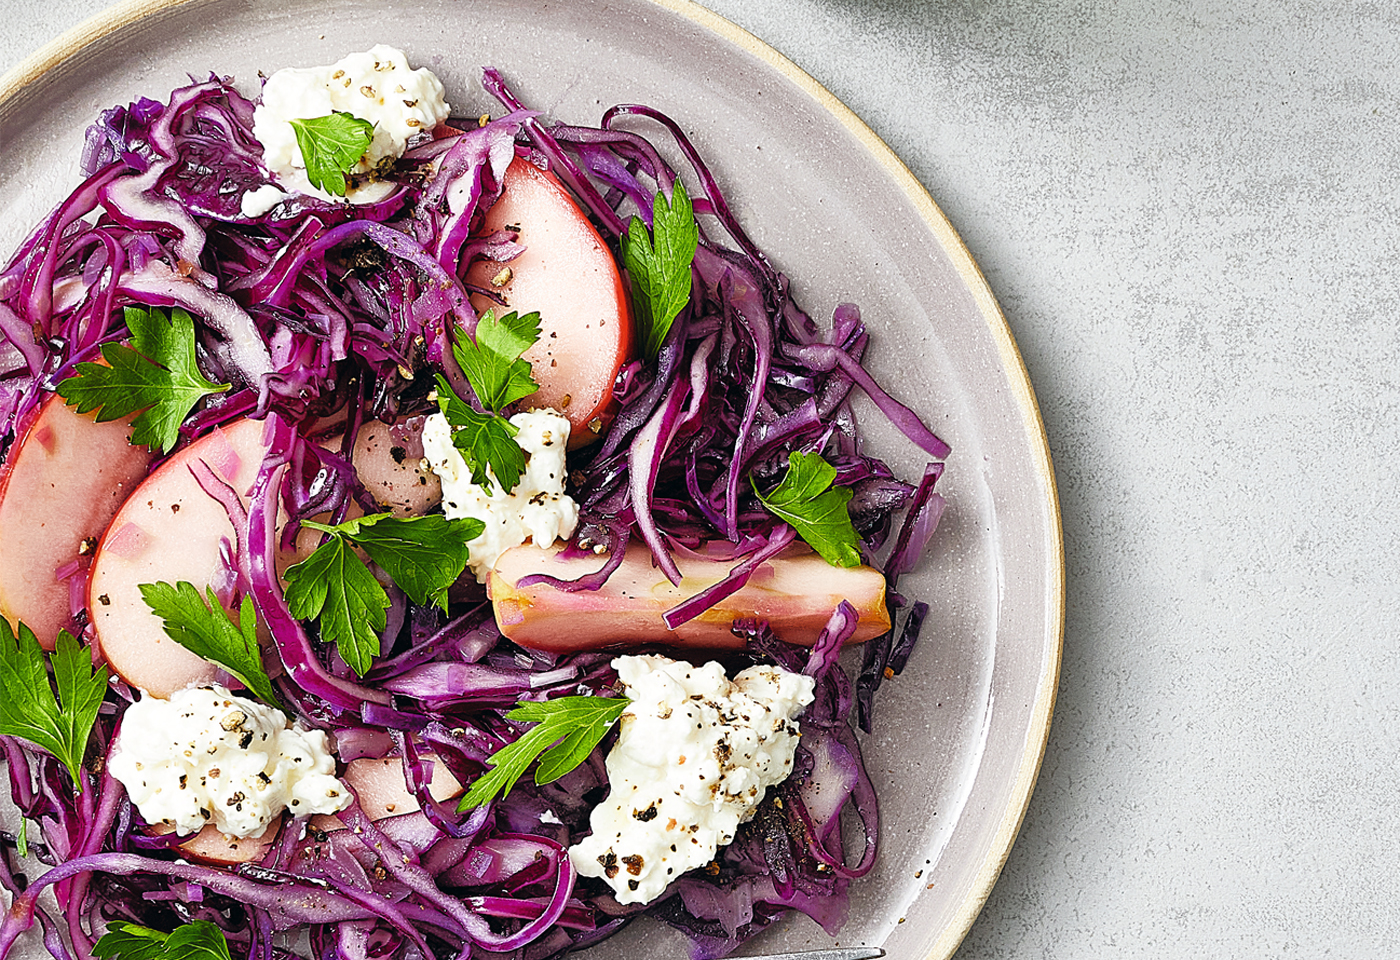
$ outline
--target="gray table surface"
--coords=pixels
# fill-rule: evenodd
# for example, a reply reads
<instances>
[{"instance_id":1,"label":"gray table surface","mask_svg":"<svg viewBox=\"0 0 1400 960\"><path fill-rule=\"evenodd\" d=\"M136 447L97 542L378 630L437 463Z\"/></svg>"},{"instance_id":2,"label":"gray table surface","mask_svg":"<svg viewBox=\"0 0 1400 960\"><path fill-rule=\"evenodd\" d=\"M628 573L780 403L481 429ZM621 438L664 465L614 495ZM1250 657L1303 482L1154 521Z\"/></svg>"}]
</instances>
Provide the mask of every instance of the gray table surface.
<instances>
[{"instance_id":1,"label":"gray table surface","mask_svg":"<svg viewBox=\"0 0 1400 960\"><path fill-rule=\"evenodd\" d=\"M1174 3L951 0L706 0L706 4L794 59L866 120L908 164L961 232L1007 314L1040 400L1056 465L1067 544L1068 601L1062 682L1045 764L1018 843L958 958L1387 957L1400 956L1400 818L1396 801L1400 689L1397 537L1400 509L1392 462L1400 442L1400 300L1391 261L1399 241L1400 13L1385 4L1183 0ZM0 70L103 7L103 0L1 0Z\"/></svg>"}]
</instances>

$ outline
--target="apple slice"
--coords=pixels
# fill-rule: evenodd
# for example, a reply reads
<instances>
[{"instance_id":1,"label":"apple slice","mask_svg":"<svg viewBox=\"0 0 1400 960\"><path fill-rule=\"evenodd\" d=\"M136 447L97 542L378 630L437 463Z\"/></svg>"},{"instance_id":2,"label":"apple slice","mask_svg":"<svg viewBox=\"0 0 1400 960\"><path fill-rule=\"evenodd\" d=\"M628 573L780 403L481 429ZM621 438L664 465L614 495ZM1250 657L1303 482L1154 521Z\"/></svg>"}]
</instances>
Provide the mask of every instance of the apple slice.
<instances>
[{"instance_id":1,"label":"apple slice","mask_svg":"<svg viewBox=\"0 0 1400 960\"><path fill-rule=\"evenodd\" d=\"M735 562L676 557L683 581L675 586L654 566L649 548L631 544L620 566L600 590L567 592L541 583L518 588L517 581L530 574L542 573L568 581L602 568L604 558L560 559L561 546L542 548L527 544L503 553L488 577L488 590L502 634L523 647L554 652L568 652L656 642L705 650L742 648L746 641L731 632L733 619L755 617L768 621L775 635L787 643L812 645L843 598L855 606L860 618L851 642L862 642L890 630L885 600L885 577L872 567L837 568L807 549L790 550L759 566L745 586L697 617L672 630L663 623L663 612L724 579Z\"/></svg>"},{"instance_id":2,"label":"apple slice","mask_svg":"<svg viewBox=\"0 0 1400 960\"><path fill-rule=\"evenodd\" d=\"M421 807L416 798L406 788L401 757L385 757L381 758L358 758L347 763L341 778L354 789L362 809L372 821L419 811ZM432 779L429 784L429 793L435 800L444 801L463 793L463 787L441 761L434 763ZM334 814L312 816L312 825L327 832L344 828L343 822Z\"/></svg>"},{"instance_id":3,"label":"apple slice","mask_svg":"<svg viewBox=\"0 0 1400 960\"><path fill-rule=\"evenodd\" d=\"M416 812L421 809L417 799L407 791L403 778L402 761L396 757L360 758L346 764L342 779L354 788L365 813L373 822ZM229 837L211 825L179 844L177 848L193 860L216 865L233 865L260 860L278 835L284 819L279 817L259 835L246 838ZM430 796L439 801L445 801L461 794L464 788L441 762L434 764L433 776L429 786ZM328 833L346 828L336 815L317 814L310 819L311 826ZM151 829L159 835L173 829L166 825L158 825Z\"/></svg>"},{"instance_id":4,"label":"apple slice","mask_svg":"<svg viewBox=\"0 0 1400 960\"><path fill-rule=\"evenodd\" d=\"M391 427L377 420L364 422L357 435L352 458L359 480L378 503L390 508L395 516L401 517L422 515L442 499L441 479L424 465L420 435L422 417L408 421L401 427Z\"/></svg>"},{"instance_id":5,"label":"apple slice","mask_svg":"<svg viewBox=\"0 0 1400 960\"><path fill-rule=\"evenodd\" d=\"M218 666L191 653L166 635L161 620L150 611L139 592L140 583L189 581L203 592L206 585L225 586L230 575L221 556L222 542L235 543L235 532L224 508L202 490L189 468L201 460L242 496L250 490L264 458L263 422L244 419L214 430L170 457L133 492L111 523L98 548L89 579L88 605L97 643L112 669L130 684L160 698L195 683L232 683Z\"/></svg>"},{"instance_id":6,"label":"apple slice","mask_svg":"<svg viewBox=\"0 0 1400 960\"><path fill-rule=\"evenodd\" d=\"M19 426L4 465L0 465L0 613L14 626L21 620L32 629L45 649L53 649L60 628L72 629L69 585L56 579L55 570L89 552L129 494L146 474L153 456L147 447L129 444L131 427L127 419L98 424L92 415L80 415L55 395L40 403Z\"/></svg>"},{"instance_id":7,"label":"apple slice","mask_svg":"<svg viewBox=\"0 0 1400 960\"><path fill-rule=\"evenodd\" d=\"M571 421L570 449L589 443L611 419L613 382L631 350L632 330L625 288L608 247L558 179L519 157L511 162L505 175L503 194L485 214L482 232L489 233L508 228L517 229L526 251L508 266L480 260L466 273L468 283L499 292L506 302L506 310L541 313L541 339L523 356L532 363L539 391L523 401L525 406L550 407L563 412ZM479 293L471 299L478 313L495 305Z\"/></svg>"},{"instance_id":8,"label":"apple slice","mask_svg":"<svg viewBox=\"0 0 1400 960\"><path fill-rule=\"evenodd\" d=\"M230 837L211 825L205 827L200 831L176 846L179 851L193 860L211 865L230 866L260 860L278 836L283 822L280 816L267 826L260 834L245 838ZM174 828L167 824L156 824L149 829L159 836L167 834Z\"/></svg>"}]
</instances>

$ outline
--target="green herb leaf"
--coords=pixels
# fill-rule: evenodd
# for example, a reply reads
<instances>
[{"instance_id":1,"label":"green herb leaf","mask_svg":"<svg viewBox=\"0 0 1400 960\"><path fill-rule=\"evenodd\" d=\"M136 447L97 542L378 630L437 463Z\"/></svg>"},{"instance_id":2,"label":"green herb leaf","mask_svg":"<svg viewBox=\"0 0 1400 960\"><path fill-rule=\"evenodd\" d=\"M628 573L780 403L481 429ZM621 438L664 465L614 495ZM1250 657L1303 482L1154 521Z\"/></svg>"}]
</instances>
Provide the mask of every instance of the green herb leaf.
<instances>
[{"instance_id":1,"label":"green herb leaf","mask_svg":"<svg viewBox=\"0 0 1400 960\"><path fill-rule=\"evenodd\" d=\"M361 677L370 669L373 658L380 653L380 634L387 624L388 595L364 562L352 550L346 537L336 534L305 560L288 568L285 575L287 585L284 596L290 612L299 619L319 619L322 640L335 643L341 656Z\"/></svg>"},{"instance_id":2,"label":"green herb leaf","mask_svg":"<svg viewBox=\"0 0 1400 960\"><path fill-rule=\"evenodd\" d=\"M304 526L330 534L346 537L364 550L417 605L433 603L446 610L448 589L460 577L469 559L468 543L481 535L485 528L484 522L474 518L452 519L436 514L407 518L396 518L388 514L376 514L331 527L303 520Z\"/></svg>"},{"instance_id":3,"label":"green herb leaf","mask_svg":"<svg viewBox=\"0 0 1400 960\"><path fill-rule=\"evenodd\" d=\"M327 116L289 121L293 128L309 180L312 185L334 196L344 196L348 190L346 176L357 166L372 143L374 130L374 124L345 112L336 111Z\"/></svg>"},{"instance_id":4,"label":"green herb leaf","mask_svg":"<svg viewBox=\"0 0 1400 960\"><path fill-rule=\"evenodd\" d=\"M861 561L858 538L846 507L853 491L846 487L831 487L838 472L819 455L794 452L789 456L789 470L780 484L766 497L755 488L755 492L767 510L794 527L799 536L832 565L844 567L860 566Z\"/></svg>"},{"instance_id":5,"label":"green herb leaf","mask_svg":"<svg viewBox=\"0 0 1400 960\"><path fill-rule=\"evenodd\" d=\"M537 785L553 782L575 768L585 760L631 703L628 699L576 696L544 701L522 701L505 717L520 722L538 723L516 741L501 749L486 760L491 769L475 781L459 803L459 813L485 804L507 793L538 757L539 763L534 778Z\"/></svg>"},{"instance_id":6,"label":"green herb leaf","mask_svg":"<svg viewBox=\"0 0 1400 960\"><path fill-rule=\"evenodd\" d=\"M520 357L541 337L539 312L532 312L522 316L513 311L497 320L492 310L488 310L480 317L473 340L462 336L453 345L454 355L482 405L496 414L510 404L537 391L538 385L533 378L531 364Z\"/></svg>"},{"instance_id":7,"label":"green herb leaf","mask_svg":"<svg viewBox=\"0 0 1400 960\"><path fill-rule=\"evenodd\" d=\"M281 706L263 663L256 631L256 612L252 597L245 595L240 606L238 621L234 622L219 602L212 587L207 587L203 598L196 587L186 580L174 585L164 582L139 584L139 589L145 602L155 615L162 619L165 632L176 642L201 658L217 663L238 679L253 696L272 706Z\"/></svg>"},{"instance_id":8,"label":"green herb leaf","mask_svg":"<svg viewBox=\"0 0 1400 960\"><path fill-rule=\"evenodd\" d=\"M16 838L17 855L22 859L27 858L29 854L28 839L28 819L21 816L19 829Z\"/></svg>"},{"instance_id":9,"label":"green herb leaf","mask_svg":"<svg viewBox=\"0 0 1400 960\"><path fill-rule=\"evenodd\" d=\"M526 465L525 454L514 440L518 430L499 413L512 403L539 390L529 363L521 357L540 337L540 317L536 311L522 316L512 311L498 320L490 309L480 317L474 340L462 336L452 345L454 356L486 413L480 413L458 395L444 375L437 374L439 408L454 430L453 441L472 473L472 480L490 494L494 488L493 476L508 494L517 485Z\"/></svg>"},{"instance_id":10,"label":"green herb leaf","mask_svg":"<svg viewBox=\"0 0 1400 960\"><path fill-rule=\"evenodd\" d=\"M164 960L166 943L170 935L153 929L122 921L114 921L108 924L108 931L94 945L92 953L103 960L114 957L118 960Z\"/></svg>"},{"instance_id":11,"label":"green herb leaf","mask_svg":"<svg viewBox=\"0 0 1400 960\"><path fill-rule=\"evenodd\" d=\"M79 792L83 791L82 761L90 734L107 687L107 667L92 668L91 655L67 630L58 632L55 650L48 656L55 676L52 687L45 667L43 652L33 632L21 621L17 636L5 619L0 618L0 735L19 737L51 753L67 767Z\"/></svg>"},{"instance_id":12,"label":"green herb leaf","mask_svg":"<svg viewBox=\"0 0 1400 960\"><path fill-rule=\"evenodd\" d=\"M101 960L232 960L224 933L213 922L198 920L182 926L168 934L146 927L122 921L113 921L108 924L108 931L93 946L92 953Z\"/></svg>"},{"instance_id":13,"label":"green herb leaf","mask_svg":"<svg viewBox=\"0 0 1400 960\"><path fill-rule=\"evenodd\" d=\"M140 411L133 423L132 442L169 452L178 440L179 428L195 404L205 396L229 390L229 384L214 384L204 377L196 364L193 317L178 307L168 311L149 307L127 307L124 312L132 346L113 343L104 344L100 350L105 363L85 362L77 364L75 374L58 383L58 394L81 414L97 410L99 422L115 420Z\"/></svg>"},{"instance_id":14,"label":"green herb leaf","mask_svg":"<svg viewBox=\"0 0 1400 960\"><path fill-rule=\"evenodd\" d=\"M453 442L470 470L473 481L489 494L494 490L493 476L507 493L515 488L526 468L525 453L515 441L518 429L505 418L495 414L480 414L459 397L442 374L437 374L439 407L448 423L453 427Z\"/></svg>"},{"instance_id":15,"label":"green herb leaf","mask_svg":"<svg viewBox=\"0 0 1400 960\"><path fill-rule=\"evenodd\" d=\"M699 230L693 215L692 205L682 182L677 179L669 206L660 190L654 196L652 238L648 237L645 224L640 217L633 217L628 229L621 239L621 250L624 263L631 278L636 299L636 318L646 357L655 357L676 317L689 301L692 283L691 268L698 244Z\"/></svg>"}]
</instances>

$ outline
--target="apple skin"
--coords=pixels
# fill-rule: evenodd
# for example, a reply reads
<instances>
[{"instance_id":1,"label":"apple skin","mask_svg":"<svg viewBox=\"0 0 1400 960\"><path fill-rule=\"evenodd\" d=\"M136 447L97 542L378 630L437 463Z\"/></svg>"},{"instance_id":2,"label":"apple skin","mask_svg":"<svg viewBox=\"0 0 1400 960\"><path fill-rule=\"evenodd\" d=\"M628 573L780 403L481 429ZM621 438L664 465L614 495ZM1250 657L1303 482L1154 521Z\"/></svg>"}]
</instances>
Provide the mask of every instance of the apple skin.
<instances>
[{"instance_id":1,"label":"apple skin","mask_svg":"<svg viewBox=\"0 0 1400 960\"><path fill-rule=\"evenodd\" d=\"M563 413L571 421L570 449L592 442L610 421L616 407L611 393L618 371L631 356L633 331L625 286L609 248L556 177L517 157L505 173L502 195L485 214L482 233L517 227L525 252L508 265L479 260L467 271L467 283L499 293L507 301L504 309L478 293L471 298L476 311L540 312L542 333L539 341L524 354L541 389L521 402L522 407L550 407Z\"/></svg>"},{"instance_id":2,"label":"apple skin","mask_svg":"<svg viewBox=\"0 0 1400 960\"><path fill-rule=\"evenodd\" d=\"M83 555L104 532L129 495L145 477L153 457L148 447L131 445L129 419L97 423L93 415L80 415L55 394L42 402L20 423L4 464L0 466L0 612L14 629L21 620L33 631L43 647L52 651L59 629L73 630L69 583L57 581L54 571Z\"/></svg>"}]
</instances>

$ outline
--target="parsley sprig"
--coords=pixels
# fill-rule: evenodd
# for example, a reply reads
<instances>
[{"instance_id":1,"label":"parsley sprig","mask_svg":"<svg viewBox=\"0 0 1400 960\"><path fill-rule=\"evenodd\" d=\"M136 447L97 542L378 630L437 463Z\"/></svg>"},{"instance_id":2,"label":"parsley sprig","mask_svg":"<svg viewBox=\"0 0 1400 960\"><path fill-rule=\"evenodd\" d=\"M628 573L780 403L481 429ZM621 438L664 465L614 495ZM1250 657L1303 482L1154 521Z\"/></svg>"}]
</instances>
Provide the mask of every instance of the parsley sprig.
<instances>
[{"instance_id":1,"label":"parsley sprig","mask_svg":"<svg viewBox=\"0 0 1400 960\"><path fill-rule=\"evenodd\" d=\"M655 357L676 317L689 302L692 284L691 267L697 249L699 233L691 202L679 178L674 185L671 201L667 203L663 193L658 190L653 200L652 235L648 236L646 226L640 217L634 216L621 239L621 251L624 264L633 282L636 319L646 357Z\"/></svg>"},{"instance_id":2,"label":"parsley sprig","mask_svg":"<svg viewBox=\"0 0 1400 960\"><path fill-rule=\"evenodd\" d=\"M194 320L189 313L178 307L167 310L145 306L125 308L125 321L130 333L130 346L116 343L103 344L101 352L104 363L84 362L77 364L75 373L57 385L59 395L82 414L97 410L97 421L106 422L140 412L133 422L132 442L169 452L179 438L179 427L202 397L230 389L228 384L216 384L204 378L195 360Z\"/></svg>"},{"instance_id":3,"label":"parsley sprig","mask_svg":"<svg viewBox=\"0 0 1400 960\"><path fill-rule=\"evenodd\" d=\"M450 519L437 514L398 519L389 514L375 514L331 526L303 520L303 525L330 536L309 558L287 569L285 599L292 615L300 619L318 619L323 641L335 643L343 659L360 675L365 674L380 651L380 635L387 624L388 594L353 548L358 545L416 603L447 607L447 590L463 572L469 558L468 544L485 530L483 522L474 518Z\"/></svg>"},{"instance_id":4,"label":"parsley sprig","mask_svg":"<svg viewBox=\"0 0 1400 960\"><path fill-rule=\"evenodd\" d=\"M359 163L373 141L374 124L346 112L336 111L326 116L288 121L293 128L309 180L312 185L334 196L344 196L347 191L347 176Z\"/></svg>"},{"instance_id":5,"label":"parsley sprig","mask_svg":"<svg viewBox=\"0 0 1400 960\"><path fill-rule=\"evenodd\" d=\"M545 701L521 701L505 718L519 722L533 722L537 725L487 759L490 769L473 783L459 803L458 810L463 813L508 793L533 762L539 761L534 777L535 783L541 785L554 782L581 764L618 720L632 701L625 698L574 696Z\"/></svg>"},{"instance_id":6,"label":"parsley sprig","mask_svg":"<svg viewBox=\"0 0 1400 960\"><path fill-rule=\"evenodd\" d=\"M497 318L493 310L487 310L479 320L475 333L475 339L459 338L453 346L454 355L483 406L497 414L512 403L536 392L540 388L533 378L531 363L522 358L523 353L538 341L541 334L541 319L538 311L520 315L513 311Z\"/></svg>"},{"instance_id":7,"label":"parsley sprig","mask_svg":"<svg viewBox=\"0 0 1400 960\"><path fill-rule=\"evenodd\" d=\"M489 494L494 488L493 477L507 494L516 487L526 467L525 453L514 440L519 430L501 414L503 408L538 391L529 362L521 357L540 337L540 316L536 311L521 316L512 311L499 318L489 309L480 317L474 339L462 336L453 345L453 354L485 412L480 413L458 395L443 374L437 375L439 409L453 429L453 441L471 472L472 480Z\"/></svg>"},{"instance_id":8,"label":"parsley sprig","mask_svg":"<svg viewBox=\"0 0 1400 960\"><path fill-rule=\"evenodd\" d=\"M801 538L831 564L843 567L859 566L861 562L858 537L850 518L847 505L853 493L849 487L832 486L838 472L818 454L792 452L789 457L789 470L777 487L766 496L755 487L755 492L766 509L792 526Z\"/></svg>"},{"instance_id":9,"label":"parsley sprig","mask_svg":"<svg viewBox=\"0 0 1400 960\"><path fill-rule=\"evenodd\" d=\"M102 960L231 960L230 951L224 934L214 923L204 920L197 920L177 928L169 934L154 929L123 921L113 921L108 924L108 931L93 945L92 954Z\"/></svg>"},{"instance_id":10,"label":"parsley sprig","mask_svg":"<svg viewBox=\"0 0 1400 960\"><path fill-rule=\"evenodd\" d=\"M0 617L0 735L19 737L49 752L67 767L79 792L83 791L82 759L107 686L107 667L92 668L91 654L67 631L59 631L55 649L48 658L53 670L53 686L45 668L43 651L31 628L20 622L17 635L6 620Z\"/></svg>"},{"instance_id":11,"label":"parsley sprig","mask_svg":"<svg viewBox=\"0 0 1400 960\"><path fill-rule=\"evenodd\" d=\"M272 706L281 706L262 661L256 629L256 610L251 596L244 595L236 622L227 615L211 587L206 587L207 602L192 583L183 580L173 586L169 582L160 581L138 585L143 598L155 615L162 619L165 632L176 642L201 658L217 663L239 680L255 697Z\"/></svg>"}]
</instances>

